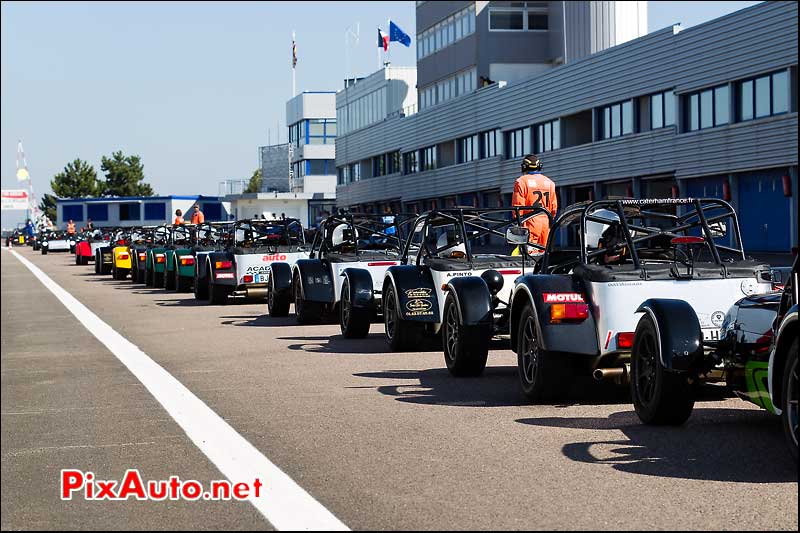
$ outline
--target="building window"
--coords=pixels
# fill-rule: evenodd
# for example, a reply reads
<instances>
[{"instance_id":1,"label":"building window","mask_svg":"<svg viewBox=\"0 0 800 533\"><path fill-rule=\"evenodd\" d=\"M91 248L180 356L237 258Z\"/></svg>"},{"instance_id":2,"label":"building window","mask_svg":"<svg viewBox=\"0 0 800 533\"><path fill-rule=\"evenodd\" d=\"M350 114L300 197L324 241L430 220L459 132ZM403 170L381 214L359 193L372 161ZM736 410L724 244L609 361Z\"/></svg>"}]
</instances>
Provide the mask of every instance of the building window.
<instances>
[{"instance_id":1,"label":"building window","mask_svg":"<svg viewBox=\"0 0 800 533\"><path fill-rule=\"evenodd\" d=\"M788 71L781 71L753 79L744 81L739 83L739 120L743 121L785 113L789 112L789 78Z\"/></svg>"},{"instance_id":2,"label":"building window","mask_svg":"<svg viewBox=\"0 0 800 533\"><path fill-rule=\"evenodd\" d=\"M688 131L710 128L730 123L729 110L729 90L727 84L688 95L687 100L687 119Z\"/></svg>"},{"instance_id":3,"label":"building window","mask_svg":"<svg viewBox=\"0 0 800 533\"><path fill-rule=\"evenodd\" d=\"M481 158L489 158L498 156L503 153L502 144L502 135L500 130L493 130L486 132L481 133Z\"/></svg>"},{"instance_id":4,"label":"building window","mask_svg":"<svg viewBox=\"0 0 800 533\"><path fill-rule=\"evenodd\" d=\"M301 126L303 125L303 121L297 123L290 126L289 129L289 143L296 145L294 146L299 146L301 142Z\"/></svg>"},{"instance_id":5,"label":"building window","mask_svg":"<svg viewBox=\"0 0 800 533\"><path fill-rule=\"evenodd\" d=\"M399 150L388 154L387 155L387 166L388 164L387 173L392 174L399 173L401 170L401 166L400 161L401 159Z\"/></svg>"},{"instance_id":6,"label":"building window","mask_svg":"<svg viewBox=\"0 0 800 533\"><path fill-rule=\"evenodd\" d=\"M306 175L329 175L333 173L334 164L334 160L324 159L317 159L315 160L307 160L307 164Z\"/></svg>"},{"instance_id":7,"label":"building window","mask_svg":"<svg viewBox=\"0 0 800 533\"><path fill-rule=\"evenodd\" d=\"M530 128L527 127L507 132L507 158L513 159L522 157L531 152L530 135Z\"/></svg>"},{"instance_id":8,"label":"building window","mask_svg":"<svg viewBox=\"0 0 800 533\"><path fill-rule=\"evenodd\" d=\"M89 203L87 206L87 218L93 221L108 221L108 204L103 203L101 204L96 204Z\"/></svg>"},{"instance_id":9,"label":"building window","mask_svg":"<svg viewBox=\"0 0 800 533\"><path fill-rule=\"evenodd\" d=\"M419 166L418 155L416 151L414 151L403 154L404 164L404 174L411 174L415 173L419 171Z\"/></svg>"},{"instance_id":10,"label":"building window","mask_svg":"<svg viewBox=\"0 0 800 533\"><path fill-rule=\"evenodd\" d=\"M422 171L432 170L437 168L437 154L436 145L431 147L427 147L422 150Z\"/></svg>"},{"instance_id":11,"label":"building window","mask_svg":"<svg viewBox=\"0 0 800 533\"><path fill-rule=\"evenodd\" d=\"M132 221L141 219L140 212L140 203L136 202L129 203L119 203L119 217L120 221Z\"/></svg>"},{"instance_id":12,"label":"building window","mask_svg":"<svg viewBox=\"0 0 800 533\"><path fill-rule=\"evenodd\" d=\"M651 95L650 100L650 107L651 129L657 129L675 124L675 97L671 90Z\"/></svg>"},{"instance_id":13,"label":"building window","mask_svg":"<svg viewBox=\"0 0 800 533\"><path fill-rule=\"evenodd\" d=\"M624 102L613 104L602 108L602 138L607 139L635 132L634 131L633 101L629 100Z\"/></svg>"},{"instance_id":14,"label":"building window","mask_svg":"<svg viewBox=\"0 0 800 533\"><path fill-rule=\"evenodd\" d=\"M373 177L383 176L387 173L386 170L386 158L384 154L373 157Z\"/></svg>"},{"instance_id":15,"label":"building window","mask_svg":"<svg viewBox=\"0 0 800 533\"><path fill-rule=\"evenodd\" d=\"M339 167L337 169L337 185L347 185L350 181L350 167L346 165L347 166Z\"/></svg>"},{"instance_id":16,"label":"building window","mask_svg":"<svg viewBox=\"0 0 800 533\"><path fill-rule=\"evenodd\" d=\"M535 126L536 136L536 153L541 153L560 149L560 120L555 120L540 124Z\"/></svg>"},{"instance_id":17,"label":"building window","mask_svg":"<svg viewBox=\"0 0 800 533\"><path fill-rule=\"evenodd\" d=\"M475 8L473 4L464 9L418 34L417 39L418 59L426 57L474 33L475 29Z\"/></svg>"},{"instance_id":18,"label":"building window","mask_svg":"<svg viewBox=\"0 0 800 533\"><path fill-rule=\"evenodd\" d=\"M144 220L166 220L166 203L144 203Z\"/></svg>"},{"instance_id":19,"label":"building window","mask_svg":"<svg viewBox=\"0 0 800 533\"><path fill-rule=\"evenodd\" d=\"M465 163L479 159L479 135L473 135L458 140L458 163Z\"/></svg>"},{"instance_id":20,"label":"building window","mask_svg":"<svg viewBox=\"0 0 800 533\"><path fill-rule=\"evenodd\" d=\"M489 31L544 31L548 30L548 12L546 7L542 7L533 3L520 3L521 7L501 8L493 8L489 10Z\"/></svg>"},{"instance_id":21,"label":"building window","mask_svg":"<svg viewBox=\"0 0 800 533\"><path fill-rule=\"evenodd\" d=\"M83 205L64 205L62 208L62 214L65 221L74 220L72 221L79 222L83 221Z\"/></svg>"},{"instance_id":22,"label":"building window","mask_svg":"<svg viewBox=\"0 0 800 533\"><path fill-rule=\"evenodd\" d=\"M355 163L351 165L350 166L350 176L353 182L356 182L361 180L361 168L359 163Z\"/></svg>"}]
</instances>

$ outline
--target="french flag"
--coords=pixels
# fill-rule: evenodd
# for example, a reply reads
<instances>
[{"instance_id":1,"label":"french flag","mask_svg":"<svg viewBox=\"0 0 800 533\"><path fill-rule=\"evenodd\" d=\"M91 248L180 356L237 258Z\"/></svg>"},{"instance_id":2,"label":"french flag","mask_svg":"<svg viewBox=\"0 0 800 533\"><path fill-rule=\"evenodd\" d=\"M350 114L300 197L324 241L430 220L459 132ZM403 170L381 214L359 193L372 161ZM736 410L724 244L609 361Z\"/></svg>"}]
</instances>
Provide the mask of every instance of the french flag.
<instances>
[{"instance_id":1,"label":"french flag","mask_svg":"<svg viewBox=\"0 0 800 533\"><path fill-rule=\"evenodd\" d=\"M384 32L378 27L378 41L377 43L378 47L383 47L384 51L388 51L389 43L390 39L389 35Z\"/></svg>"}]
</instances>

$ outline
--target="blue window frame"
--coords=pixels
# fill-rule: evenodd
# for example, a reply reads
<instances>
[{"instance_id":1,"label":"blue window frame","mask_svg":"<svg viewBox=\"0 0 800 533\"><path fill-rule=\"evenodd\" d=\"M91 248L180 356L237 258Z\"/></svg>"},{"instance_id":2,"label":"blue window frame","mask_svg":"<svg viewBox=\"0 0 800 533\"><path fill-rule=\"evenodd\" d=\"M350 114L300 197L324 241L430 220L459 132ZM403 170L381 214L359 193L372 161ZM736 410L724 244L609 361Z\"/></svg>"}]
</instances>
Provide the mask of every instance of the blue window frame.
<instances>
[{"instance_id":1,"label":"blue window frame","mask_svg":"<svg viewBox=\"0 0 800 533\"><path fill-rule=\"evenodd\" d=\"M104 203L94 204L90 202L87 206L87 218L93 221L108 221L108 204Z\"/></svg>"},{"instance_id":2,"label":"blue window frame","mask_svg":"<svg viewBox=\"0 0 800 533\"><path fill-rule=\"evenodd\" d=\"M305 120L303 125L305 140L305 144L334 144L337 132L336 119L330 118L328 119L311 119Z\"/></svg>"},{"instance_id":3,"label":"blue window frame","mask_svg":"<svg viewBox=\"0 0 800 533\"><path fill-rule=\"evenodd\" d=\"M65 222L71 219L76 222L81 222L84 220L83 215L83 205L81 204L79 205L64 205L62 208L63 218Z\"/></svg>"},{"instance_id":4,"label":"blue window frame","mask_svg":"<svg viewBox=\"0 0 800 533\"><path fill-rule=\"evenodd\" d=\"M162 202L160 203L144 203L144 220L166 220L166 204Z\"/></svg>"}]
</instances>

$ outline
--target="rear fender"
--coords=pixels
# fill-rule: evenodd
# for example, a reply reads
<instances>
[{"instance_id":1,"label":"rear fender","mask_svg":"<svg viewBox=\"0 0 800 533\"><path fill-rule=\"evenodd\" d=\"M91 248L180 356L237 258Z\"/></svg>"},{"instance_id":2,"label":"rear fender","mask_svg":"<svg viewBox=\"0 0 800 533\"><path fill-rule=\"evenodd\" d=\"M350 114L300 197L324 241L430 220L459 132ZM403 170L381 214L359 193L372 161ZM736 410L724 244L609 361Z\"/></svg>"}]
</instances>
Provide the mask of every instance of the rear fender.
<instances>
[{"instance_id":1,"label":"rear fender","mask_svg":"<svg viewBox=\"0 0 800 533\"><path fill-rule=\"evenodd\" d=\"M295 267L301 281L303 298L307 301L325 303L334 303L335 299L333 282L330 272L320 259L306 259L304 260L298 260Z\"/></svg>"},{"instance_id":2,"label":"rear fender","mask_svg":"<svg viewBox=\"0 0 800 533\"><path fill-rule=\"evenodd\" d=\"M385 295L387 283L392 283L397 297L398 312L403 320L438 323L440 315L436 290L434 286L432 277L428 269L410 265L399 265L387 268L383 292Z\"/></svg>"},{"instance_id":3,"label":"rear fender","mask_svg":"<svg viewBox=\"0 0 800 533\"><path fill-rule=\"evenodd\" d=\"M270 274L275 290L279 292L286 290L291 290L292 286L292 272L291 267L288 263L276 262L271 265L271 270Z\"/></svg>"},{"instance_id":4,"label":"rear fender","mask_svg":"<svg viewBox=\"0 0 800 533\"><path fill-rule=\"evenodd\" d=\"M345 277L349 282L350 301L353 308L374 309L376 304L373 293L373 281L371 275L367 270L355 268L347 268L341 272L341 276Z\"/></svg>"},{"instance_id":5,"label":"rear fender","mask_svg":"<svg viewBox=\"0 0 800 533\"><path fill-rule=\"evenodd\" d=\"M682 300L666 299L648 299L637 308L637 313L647 313L655 324L660 350L661 365L669 371L684 372L691 370L704 359L703 336L700 322L694 309L686 302Z\"/></svg>"},{"instance_id":6,"label":"rear fender","mask_svg":"<svg viewBox=\"0 0 800 533\"><path fill-rule=\"evenodd\" d=\"M491 293L486 283L482 278L476 276L452 278L447 285L447 290L454 298L459 311L460 323L464 325L491 325L493 321L492 312L492 300Z\"/></svg>"},{"instance_id":7,"label":"rear fender","mask_svg":"<svg viewBox=\"0 0 800 533\"><path fill-rule=\"evenodd\" d=\"M511 347L516 350L518 326L523 309L528 302L532 303L538 324L541 348L550 351L595 356L600 353L594 316L596 312L579 282L570 276L535 274L520 277L516 282L512 296L510 321ZM546 296L551 294L580 295L589 305L589 318L577 323L564 322L559 324L551 324L549 319L551 303L545 302Z\"/></svg>"},{"instance_id":8,"label":"rear fender","mask_svg":"<svg viewBox=\"0 0 800 533\"><path fill-rule=\"evenodd\" d=\"M214 284L234 286L238 284L236 277L236 270L234 262L234 257L232 253L222 251L209 254L206 262L211 273L213 282ZM233 265L228 269L217 269L216 262L229 261Z\"/></svg>"}]
</instances>

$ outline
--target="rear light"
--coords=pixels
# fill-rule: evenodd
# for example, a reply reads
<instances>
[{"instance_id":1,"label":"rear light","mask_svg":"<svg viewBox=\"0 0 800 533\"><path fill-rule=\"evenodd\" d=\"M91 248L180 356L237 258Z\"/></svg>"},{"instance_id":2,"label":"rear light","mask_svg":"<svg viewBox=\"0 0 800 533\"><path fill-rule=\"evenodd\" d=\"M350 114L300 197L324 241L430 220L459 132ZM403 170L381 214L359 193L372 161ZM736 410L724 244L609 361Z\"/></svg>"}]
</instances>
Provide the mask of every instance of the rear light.
<instances>
[{"instance_id":1,"label":"rear light","mask_svg":"<svg viewBox=\"0 0 800 533\"><path fill-rule=\"evenodd\" d=\"M513 269L509 270L499 270L500 275L519 275L523 272L522 271L518 269Z\"/></svg>"},{"instance_id":2,"label":"rear light","mask_svg":"<svg viewBox=\"0 0 800 533\"><path fill-rule=\"evenodd\" d=\"M156 263L165 263L165 256L161 254L157 254L155 257L156 261Z\"/></svg>"},{"instance_id":3,"label":"rear light","mask_svg":"<svg viewBox=\"0 0 800 533\"><path fill-rule=\"evenodd\" d=\"M117 244L120 245L124 245L124 240L121 239L117 241Z\"/></svg>"},{"instance_id":4,"label":"rear light","mask_svg":"<svg viewBox=\"0 0 800 533\"><path fill-rule=\"evenodd\" d=\"M705 242L705 238L698 236L684 236L680 237L675 237L670 240L673 245L686 244L701 244Z\"/></svg>"},{"instance_id":5,"label":"rear light","mask_svg":"<svg viewBox=\"0 0 800 533\"><path fill-rule=\"evenodd\" d=\"M589 313L588 304L584 303L567 303L563 304L555 304L550 306L550 323L559 323L563 321L582 321L589 317Z\"/></svg>"},{"instance_id":6,"label":"rear light","mask_svg":"<svg viewBox=\"0 0 800 533\"><path fill-rule=\"evenodd\" d=\"M380 261L378 262L370 262L369 261L368 266L393 266L398 264L398 262L392 261Z\"/></svg>"},{"instance_id":7,"label":"rear light","mask_svg":"<svg viewBox=\"0 0 800 533\"><path fill-rule=\"evenodd\" d=\"M216 261L215 264L215 268L218 269L231 269L232 267L232 262L230 261Z\"/></svg>"},{"instance_id":8,"label":"rear light","mask_svg":"<svg viewBox=\"0 0 800 533\"><path fill-rule=\"evenodd\" d=\"M627 349L632 348L633 344L634 336L634 332L621 332L616 335L617 345L618 348L625 348Z\"/></svg>"},{"instance_id":9,"label":"rear light","mask_svg":"<svg viewBox=\"0 0 800 533\"><path fill-rule=\"evenodd\" d=\"M138 256L140 261L146 261L146 254L144 253L140 253Z\"/></svg>"},{"instance_id":10,"label":"rear light","mask_svg":"<svg viewBox=\"0 0 800 533\"><path fill-rule=\"evenodd\" d=\"M180 260L180 264L183 266L187 266L194 265L195 261L194 257L189 256L187 257L181 257Z\"/></svg>"},{"instance_id":11,"label":"rear light","mask_svg":"<svg viewBox=\"0 0 800 533\"><path fill-rule=\"evenodd\" d=\"M121 260L126 260L130 258L129 254L125 253L122 253L118 254L118 259Z\"/></svg>"},{"instance_id":12,"label":"rear light","mask_svg":"<svg viewBox=\"0 0 800 533\"><path fill-rule=\"evenodd\" d=\"M243 282L246 283L252 283L254 279L252 275L245 275L243 278Z\"/></svg>"}]
</instances>

